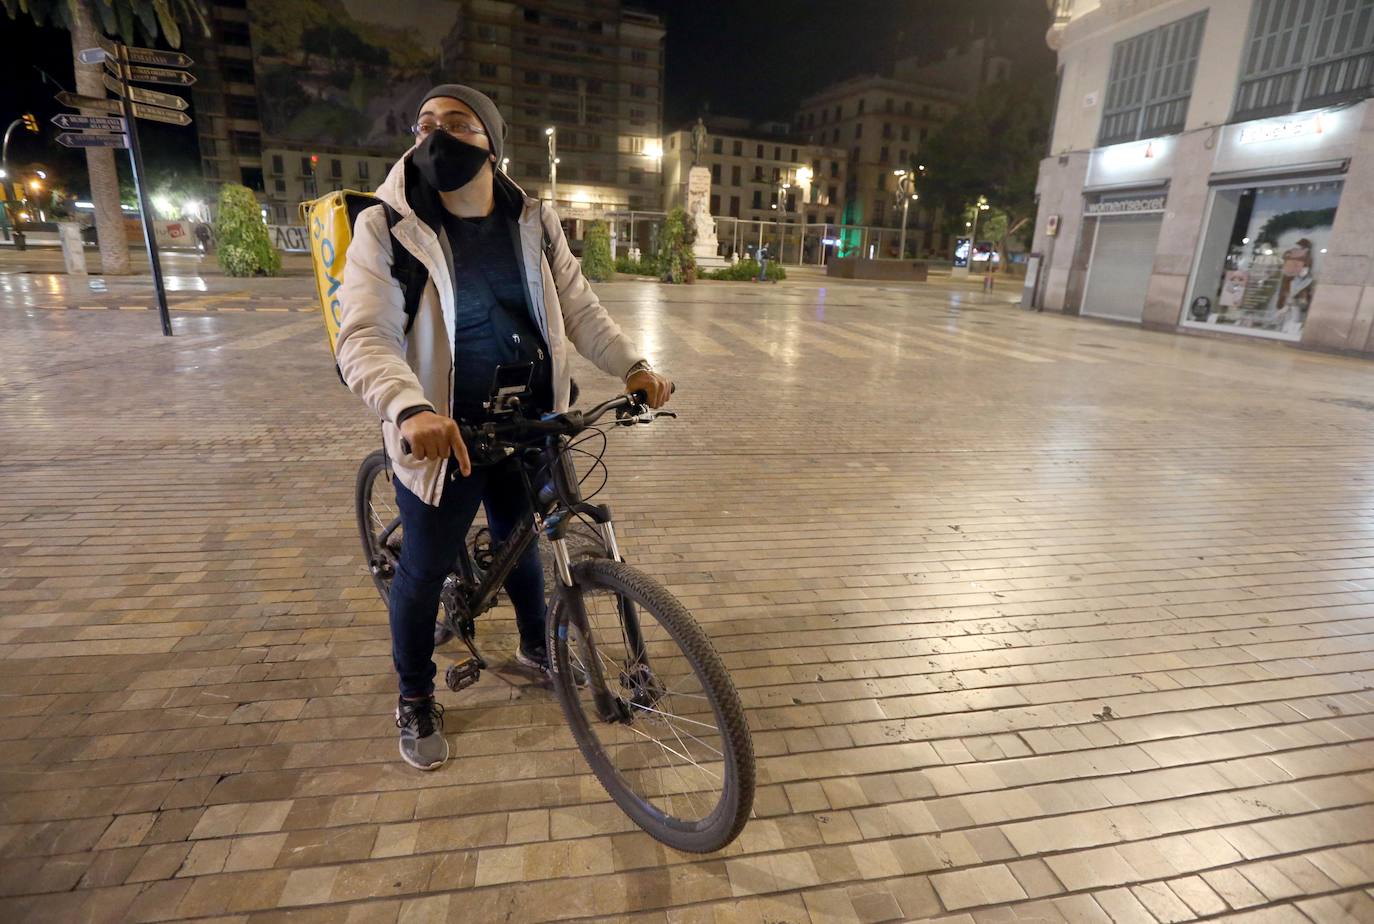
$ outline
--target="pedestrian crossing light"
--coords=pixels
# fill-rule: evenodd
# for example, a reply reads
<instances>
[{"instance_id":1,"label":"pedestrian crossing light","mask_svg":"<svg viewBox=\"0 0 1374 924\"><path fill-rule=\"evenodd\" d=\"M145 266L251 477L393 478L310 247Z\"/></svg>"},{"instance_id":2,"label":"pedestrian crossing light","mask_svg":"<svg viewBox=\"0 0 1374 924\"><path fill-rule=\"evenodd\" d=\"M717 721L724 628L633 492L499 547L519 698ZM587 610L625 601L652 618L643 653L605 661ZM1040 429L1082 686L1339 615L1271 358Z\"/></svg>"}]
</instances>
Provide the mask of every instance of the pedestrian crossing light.
<instances>
[{"instance_id":1,"label":"pedestrian crossing light","mask_svg":"<svg viewBox=\"0 0 1374 924\"><path fill-rule=\"evenodd\" d=\"M31 113L24 113L22 116L22 122L25 129L30 132L35 133L39 133L39 127L35 115Z\"/></svg>"}]
</instances>

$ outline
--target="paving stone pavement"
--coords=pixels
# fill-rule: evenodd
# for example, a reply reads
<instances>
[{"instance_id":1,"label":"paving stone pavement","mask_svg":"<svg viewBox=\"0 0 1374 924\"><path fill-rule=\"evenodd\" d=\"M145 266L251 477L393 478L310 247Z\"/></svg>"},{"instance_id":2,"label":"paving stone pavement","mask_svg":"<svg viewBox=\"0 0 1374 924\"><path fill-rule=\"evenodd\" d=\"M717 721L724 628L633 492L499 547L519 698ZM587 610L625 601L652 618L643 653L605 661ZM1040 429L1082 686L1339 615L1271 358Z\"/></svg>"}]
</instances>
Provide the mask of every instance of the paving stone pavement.
<instances>
[{"instance_id":1,"label":"paving stone pavement","mask_svg":"<svg viewBox=\"0 0 1374 924\"><path fill-rule=\"evenodd\" d=\"M550 694L499 670L445 701L453 759L439 773L419 774L397 760L386 617L362 565L352 511L354 470L378 436L363 407L336 382L306 279L188 282L168 340L149 311L54 310L55 306L148 304L132 282L71 288L62 277L9 275L0 285L0 832L0 921L437 922L604 920L644 922L1374 921L1374 364L1254 343L1182 337L1026 312L965 288L820 283L601 286L605 303L679 383L679 419L615 436L609 456L625 554L674 589L712 635L744 697L759 759L757 813L738 842L716 857L676 854L641 835L607 799L581 761ZM484 617L483 637L502 660L513 650L508 610ZM577 374L589 398L613 387L582 363ZM199 297L257 309L212 313Z\"/></svg>"}]
</instances>

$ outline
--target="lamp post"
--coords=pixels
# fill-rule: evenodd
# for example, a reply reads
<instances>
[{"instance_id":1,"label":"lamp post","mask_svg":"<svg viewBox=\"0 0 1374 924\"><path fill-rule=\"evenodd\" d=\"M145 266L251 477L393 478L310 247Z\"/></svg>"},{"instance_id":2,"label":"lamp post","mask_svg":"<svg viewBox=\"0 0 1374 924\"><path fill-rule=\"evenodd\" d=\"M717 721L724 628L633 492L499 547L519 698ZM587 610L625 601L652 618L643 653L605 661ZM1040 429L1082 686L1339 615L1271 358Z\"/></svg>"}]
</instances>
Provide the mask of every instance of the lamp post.
<instances>
[{"instance_id":1,"label":"lamp post","mask_svg":"<svg viewBox=\"0 0 1374 924\"><path fill-rule=\"evenodd\" d=\"M809 166L803 165L796 170L796 180L801 193L802 202L804 205L808 194L812 194L811 181L814 175L812 170ZM806 222L803 216L799 214L799 239L798 266L803 265L806 233Z\"/></svg>"},{"instance_id":2,"label":"lamp post","mask_svg":"<svg viewBox=\"0 0 1374 924\"><path fill-rule=\"evenodd\" d=\"M969 259L970 267L973 262L973 256L976 249L976 229L980 213L989 209L990 207L985 196L980 195L975 205L971 226Z\"/></svg>"},{"instance_id":3,"label":"lamp post","mask_svg":"<svg viewBox=\"0 0 1374 924\"><path fill-rule=\"evenodd\" d=\"M894 170L894 176L898 177L898 189L902 200L903 212L903 218L899 241L899 259L905 259L905 246L910 204L920 198L915 189L915 182L918 175L924 175L925 165L919 165L914 172L904 169Z\"/></svg>"},{"instance_id":4,"label":"lamp post","mask_svg":"<svg viewBox=\"0 0 1374 924\"><path fill-rule=\"evenodd\" d=\"M545 129L548 149L549 172L551 185L551 203L556 209L557 203L557 166L559 161L556 154L556 128L551 126Z\"/></svg>"}]
</instances>

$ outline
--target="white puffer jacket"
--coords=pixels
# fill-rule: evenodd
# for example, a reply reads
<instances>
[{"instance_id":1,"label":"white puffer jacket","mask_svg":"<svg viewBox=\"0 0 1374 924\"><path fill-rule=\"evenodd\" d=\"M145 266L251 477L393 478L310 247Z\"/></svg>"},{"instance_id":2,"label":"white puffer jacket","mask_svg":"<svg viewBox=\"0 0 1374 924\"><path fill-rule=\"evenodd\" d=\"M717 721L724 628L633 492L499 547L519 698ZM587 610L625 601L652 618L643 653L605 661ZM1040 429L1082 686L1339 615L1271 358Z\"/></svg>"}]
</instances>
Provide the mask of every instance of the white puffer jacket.
<instances>
[{"instance_id":1,"label":"white puffer jacket","mask_svg":"<svg viewBox=\"0 0 1374 924\"><path fill-rule=\"evenodd\" d=\"M403 291L392 275L393 242L388 240L385 211L379 206L364 210L356 221L340 289L341 323L336 345L337 360L344 379L382 421L384 443L400 481L426 504L439 505L448 459L421 461L402 451L396 417L410 407L428 404L447 415L452 403L455 312L449 245L417 216L407 200L405 172L409 151L392 169L376 194L401 214L391 231L395 245L406 248L428 271L428 279L410 331L406 333ZM567 409L570 389L567 342L605 373L621 379L643 356L603 308L570 250L555 212L527 196L505 176L497 177L505 192L524 201L518 223L529 304L550 351L555 411ZM546 259L544 241L546 233L550 243Z\"/></svg>"}]
</instances>

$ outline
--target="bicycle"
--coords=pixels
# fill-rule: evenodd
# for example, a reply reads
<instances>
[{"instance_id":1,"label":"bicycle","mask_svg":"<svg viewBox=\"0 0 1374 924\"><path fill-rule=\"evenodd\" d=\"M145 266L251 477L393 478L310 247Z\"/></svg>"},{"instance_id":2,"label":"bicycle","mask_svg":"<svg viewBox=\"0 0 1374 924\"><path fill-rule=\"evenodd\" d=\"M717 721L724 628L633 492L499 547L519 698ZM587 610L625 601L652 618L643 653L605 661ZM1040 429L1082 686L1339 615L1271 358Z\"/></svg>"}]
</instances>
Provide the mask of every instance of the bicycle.
<instances>
[{"instance_id":1,"label":"bicycle","mask_svg":"<svg viewBox=\"0 0 1374 924\"><path fill-rule=\"evenodd\" d=\"M495 605L500 587L530 543L543 536L553 554L553 599L547 622L550 682L581 752L607 793L636 824L654 838L679 850L698 853L720 850L739 835L751 811L755 784L753 745L737 692L712 644L688 611L663 585L622 560L609 507L586 499L572 456L582 452L607 476L591 497L603 489L609 477L603 461L607 431L596 426L607 413L615 413L611 428L648 424L670 412L651 412L642 393L621 395L587 411L523 418L517 413L478 425L461 424L460 431L474 466L498 464L514 457L535 515L493 547L484 530L473 529L446 580L441 597L442 624L466 645L469 656L445 670L445 684L456 693L476 683L489 662L476 644L476 619ZM385 603L404 539L387 484L377 501L382 475L390 478L388 460L381 449L368 456L359 469L356 496L359 527L371 574ZM579 445L598 434L603 440L599 454Z\"/></svg>"}]
</instances>

